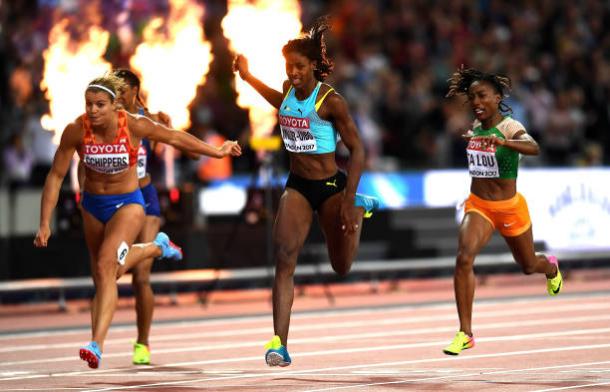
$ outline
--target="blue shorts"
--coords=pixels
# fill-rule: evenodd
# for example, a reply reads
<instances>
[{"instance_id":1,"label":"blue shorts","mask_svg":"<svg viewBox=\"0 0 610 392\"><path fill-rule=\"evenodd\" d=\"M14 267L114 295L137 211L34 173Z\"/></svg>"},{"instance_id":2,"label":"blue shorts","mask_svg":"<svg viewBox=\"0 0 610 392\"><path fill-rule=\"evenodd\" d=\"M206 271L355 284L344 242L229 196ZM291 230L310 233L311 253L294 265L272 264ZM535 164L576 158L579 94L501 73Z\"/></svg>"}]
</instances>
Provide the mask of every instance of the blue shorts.
<instances>
[{"instance_id":1,"label":"blue shorts","mask_svg":"<svg viewBox=\"0 0 610 392\"><path fill-rule=\"evenodd\" d=\"M148 216L155 216L160 217L161 215L159 201L157 191L152 182L147 185L141 189L145 203L145 214Z\"/></svg>"},{"instance_id":2,"label":"blue shorts","mask_svg":"<svg viewBox=\"0 0 610 392\"><path fill-rule=\"evenodd\" d=\"M91 194L87 192L83 192L82 201L81 206L88 212L105 225L119 209L124 206L130 204L138 204L145 208L145 205L141 190L139 188L130 193L115 195L101 195Z\"/></svg>"}]
</instances>

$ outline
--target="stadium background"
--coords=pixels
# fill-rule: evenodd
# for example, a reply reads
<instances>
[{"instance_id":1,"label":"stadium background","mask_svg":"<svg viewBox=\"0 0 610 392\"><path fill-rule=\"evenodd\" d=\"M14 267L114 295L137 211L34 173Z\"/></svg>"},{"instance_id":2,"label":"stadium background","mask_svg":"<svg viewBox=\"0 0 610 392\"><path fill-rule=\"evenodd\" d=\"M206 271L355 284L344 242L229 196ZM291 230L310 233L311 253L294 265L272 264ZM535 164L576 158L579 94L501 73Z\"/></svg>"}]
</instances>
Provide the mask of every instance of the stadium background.
<instances>
[{"instance_id":1,"label":"stadium background","mask_svg":"<svg viewBox=\"0 0 610 392\"><path fill-rule=\"evenodd\" d=\"M510 76L514 87L507 104L541 146L541 156L522 158L519 188L530 202L537 248L577 252L576 259L587 260L569 266L602 266L610 257L610 141L610 30L610 7L606 1L374 1L364 0L284 2L154 1L0 0L0 148L2 152L0 179L0 280L88 276L88 263L74 191L67 176L55 216L54 233L47 250L34 249L30 244L37 228L40 192L55 149L52 132L44 129L40 119L50 111L50 100L41 87L45 71L44 51L49 48L49 32L63 22L74 48L93 26L109 32L101 58L114 67L128 67L147 25L157 16L168 22L174 2L205 10L198 20L212 55L209 70L188 108L191 124L183 128L204 140L237 139L246 147L253 130L248 117L249 110L238 105L238 87L230 68L234 53L223 23L233 4L272 8L279 4L293 8L305 29L320 15L332 15L334 32L327 45L337 67L328 82L346 97L367 151L366 171L359 190L380 196L383 208L365 227L358 259L385 268L415 260L430 260L453 256L457 243L457 207L469 189L461 133L469 127L471 116L463 101L444 99L448 78L460 64ZM284 151L262 153L247 147L244 155L213 171L205 160L191 161L176 154L169 167L166 153L152 164L152 176L161 194L165 230L185 248L186 260L181 264L155 264L155 271L210 269L231 270L267 266L268 218L274 214L266 196L276 199L288 167ZM327 259L320 232L314 227L299 264L324 265ZM182 87L178 65L188 59L178 59L155 80ZM269 58L249 58L252 64L261 64L273 74L284 75L283 66L275 67ZM265 26L251 18L241 23L242 32L253 35ZM495 237L485 251L492 255L508 252L501 238ZM450 264L444 269L417 269L418 274L447 274ZM250 45L262 53L268 42L261 40ZM280 32L283 21L279 19L269 28ZM79 69L64 77L64 90L70 77L80 75ZM338 162L345 161L345 150L339 149ZM492 264L491 271L508 267Z\"/></svg>"}]
</instances>

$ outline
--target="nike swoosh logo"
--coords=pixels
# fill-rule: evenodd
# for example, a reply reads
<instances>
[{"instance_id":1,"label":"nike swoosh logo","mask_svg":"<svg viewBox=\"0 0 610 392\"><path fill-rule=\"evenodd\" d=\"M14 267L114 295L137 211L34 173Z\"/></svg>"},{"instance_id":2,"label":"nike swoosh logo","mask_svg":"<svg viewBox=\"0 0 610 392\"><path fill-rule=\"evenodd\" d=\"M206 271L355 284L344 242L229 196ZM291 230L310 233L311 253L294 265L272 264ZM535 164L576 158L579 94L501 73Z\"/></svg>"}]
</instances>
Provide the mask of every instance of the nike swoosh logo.
<instances>
[{"instance_id":1,"label":"nike swoosh logo","mask_svg":"<svg viewBox=\"0 0 610 392\"><path fill-rule=\"evenodd\" d=\"M512 223L508 224L504 223L503 226L505 227L509 227L515 224L514 223L513 221Z\"/></svg>"},{"instance_id":2,"label":"nike swoosh logo","mask_svg":"<svg viewBox=\"0 0 610 392\"><path fill-rule=\"evenodd\" d=\"M560 291L562 286L562 282L560 282L559 285L556 290L552 290L554 294L558 294Z\"/></svg>"},{"instance_id":3,"label":"nike swoosh logo","mask_svg":"<svg viewBox=\"0 0 610 392\"><path fill-rule=\"evenodd\" d=\"M337 187L336 183L328 182L326 182L327 187L328 186L331 186L337 188Z\"/></svg>"},{"instance_id":4,"label":"nike swoosh logo","mask_svg":"<svg viewBox=\"0 0 610 392\"><path fill-rule=\"evenodd\" d=\"M124 204L124 202L120 203L115 206L117 210L118 209L121 208Z\"/></svg>"}]
</instances>

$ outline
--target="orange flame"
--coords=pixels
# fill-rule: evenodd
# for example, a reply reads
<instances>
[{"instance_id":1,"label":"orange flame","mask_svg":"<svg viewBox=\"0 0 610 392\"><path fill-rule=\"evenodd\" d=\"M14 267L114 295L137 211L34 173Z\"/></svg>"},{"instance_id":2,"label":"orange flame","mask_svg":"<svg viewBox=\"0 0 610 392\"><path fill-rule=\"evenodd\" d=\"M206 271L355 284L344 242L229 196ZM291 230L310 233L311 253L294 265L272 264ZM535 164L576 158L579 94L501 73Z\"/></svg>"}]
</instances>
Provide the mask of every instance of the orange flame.
<instances>
[{"instance_id":1,"label":"orange flame","mask_svg":"<svg viewBox=\"0 0 610 392\"><path fill-rule=\"evenodd\" d=\"M56 132L53 139L54 143L59 144L62 133L67 124L75 120L84 110L84 95L87 84L93 79L102 75L111 69L111 65L102 58L106 50L109 37L109 33L98 26L91 26L80 41L75 41L67 29L70 23L68 19L63 19L52 28L49 34L49 47L43 52L44 64L43 78L40 86L49 102L50 113L42 116L41 121L43 128Z\"/></svg>"},{"instance_id":2,"label":"orange flame","mask_svg":"<svg viewBox=\"0 0 610 392\"><path fill-rule=\"evenodd\" d=\"M188 106L196 96L197 86L204 83L212 60L211 45L205 38L201 23L205 9L194 0L170 0L170 11L167 20L156 18L150 21L143 31L143 41L136 49L135 53L130 60L131 67L141 75L141 87L147 98L147 105L152 112L163 111L171 117L173 126L178 129L187 129L191 124Z\"/></svg>"},{"instance_id":3,"label":"orange flame","mask_svg":"<svg viewBox=\"0 0 610 392\"><path fill-rule=\"evenodd\" d=\"M286 79L284 59L281 53L281 49L287 41L298 36L302 27L300 20L300 7L297 0L286 0L282 1L268 0L228 0L228 12L222 22L223 33L230 41L231 48L237 53L243 54L249 59L250 72L268 85L281 91L282 82ZM252 131L254 138L270 135L277 120L277 112L251 87L236 75L236 87L238 94L238 105L244 108L249 108L249 115Z\"/></svg>"}]
</instances>

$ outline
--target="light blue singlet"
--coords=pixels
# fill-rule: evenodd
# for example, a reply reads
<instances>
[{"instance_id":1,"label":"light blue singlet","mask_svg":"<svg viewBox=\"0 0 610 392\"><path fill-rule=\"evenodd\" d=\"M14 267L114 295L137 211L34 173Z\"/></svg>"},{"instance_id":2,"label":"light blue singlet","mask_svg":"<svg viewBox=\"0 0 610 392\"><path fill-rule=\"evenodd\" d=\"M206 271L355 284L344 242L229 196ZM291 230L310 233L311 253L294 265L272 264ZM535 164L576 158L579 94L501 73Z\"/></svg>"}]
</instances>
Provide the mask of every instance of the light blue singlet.
<instances>
[{"instance_id":1,"label":"light blue singlet","mask_svg":"<svg viewBox=\"0 0 610 392\"><path fill-rule=\"evenodd\" d=\"M335 152L337 140L337 132L332 123L322 119L318 116L317 111L328 94L334 90L331 87L316 104L316 100L322 83L318 82L315 88L312 92L309 97L302 101L298 100L295 95L295 90L291 85L281 105L279 112L279 119L281 132L285 147L289 151L295 153L320 154Z\"/></svg>"}]
</instances>

